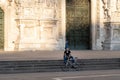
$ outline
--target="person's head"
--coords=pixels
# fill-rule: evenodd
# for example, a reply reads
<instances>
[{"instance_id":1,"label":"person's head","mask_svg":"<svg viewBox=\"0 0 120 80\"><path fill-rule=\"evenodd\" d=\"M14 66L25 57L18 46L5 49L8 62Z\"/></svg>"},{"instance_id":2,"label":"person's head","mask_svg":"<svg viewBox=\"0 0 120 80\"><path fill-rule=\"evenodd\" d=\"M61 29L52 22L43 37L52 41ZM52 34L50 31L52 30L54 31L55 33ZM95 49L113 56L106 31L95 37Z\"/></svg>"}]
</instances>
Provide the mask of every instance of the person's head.
<instances>
[{"instance_id":1,"label":"person's head","mask_svg":"<svg viewBox=\"0 0 120 80\"><path fill-rule=\"evenodd\" d=\"M71 50L68 48L66 48L66 50Z\"/></svg>"}]
</instances>

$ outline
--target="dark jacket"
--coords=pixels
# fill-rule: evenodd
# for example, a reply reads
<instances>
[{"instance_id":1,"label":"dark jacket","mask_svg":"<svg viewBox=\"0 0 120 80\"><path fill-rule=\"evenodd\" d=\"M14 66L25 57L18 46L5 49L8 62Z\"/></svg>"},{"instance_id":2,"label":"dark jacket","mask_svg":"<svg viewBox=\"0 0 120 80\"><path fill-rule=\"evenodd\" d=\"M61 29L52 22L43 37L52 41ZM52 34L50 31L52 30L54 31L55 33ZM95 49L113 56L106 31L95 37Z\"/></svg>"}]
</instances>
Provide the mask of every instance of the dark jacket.
<instances>
[{"instance_id":1,"label":"dark jacket","mask_svg":"<svg viewBox=\"0 0 120 80\"><path fill-rule=\"evenodd\" d=\"M64 56L69 57L71 56L71 51L69 50L65 50L64 52Z\"/></svg>"}]
</instances>

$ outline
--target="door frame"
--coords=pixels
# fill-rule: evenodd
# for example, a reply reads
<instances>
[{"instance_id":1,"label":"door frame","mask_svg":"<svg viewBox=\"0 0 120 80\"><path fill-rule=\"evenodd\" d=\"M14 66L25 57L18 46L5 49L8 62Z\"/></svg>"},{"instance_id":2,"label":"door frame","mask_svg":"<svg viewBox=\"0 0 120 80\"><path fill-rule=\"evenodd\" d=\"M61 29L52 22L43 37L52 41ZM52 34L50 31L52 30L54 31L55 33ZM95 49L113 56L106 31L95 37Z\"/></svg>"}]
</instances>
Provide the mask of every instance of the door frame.
<instances>
[{"instance_id":1,"label":"door frame","mask_svg":"<svg viewBox=\"0 0 120 80\"><path fill-rule=\"evenodd\" d=\"M90 41L91 39L90 44L91 50L96 50L96 36L95 38L96 34L95 35L96 31L95 28L96 30L96 23L97 15L96 17L97 13L96 14L97 7L96 9L97 3L96 5L97 1L95 0L89 0L90 2ZM66 0L61 0L62 2L61 7L62 5L62 12L61 10L62 17L61 15L62 19L62 31L64 38L63 44L65 45L66 35Z\"/></svg>"},{"instance_id":2,"label":"door frame","mask_svg":"<svg viewBox=\"0 0 120 80\"><path fill-rule=\"evenodd\" d=\"M3 42L2 47L3 45L2 49L1 47L0 50L4 50L4 42L5 42L4 37L4 11L0 6L0 9L3 15L2 17L3 21L2 22L3 26L2 24L3 30L2 29L3 37L2 35L3 38Z\"/></svg>"}]
</instances>

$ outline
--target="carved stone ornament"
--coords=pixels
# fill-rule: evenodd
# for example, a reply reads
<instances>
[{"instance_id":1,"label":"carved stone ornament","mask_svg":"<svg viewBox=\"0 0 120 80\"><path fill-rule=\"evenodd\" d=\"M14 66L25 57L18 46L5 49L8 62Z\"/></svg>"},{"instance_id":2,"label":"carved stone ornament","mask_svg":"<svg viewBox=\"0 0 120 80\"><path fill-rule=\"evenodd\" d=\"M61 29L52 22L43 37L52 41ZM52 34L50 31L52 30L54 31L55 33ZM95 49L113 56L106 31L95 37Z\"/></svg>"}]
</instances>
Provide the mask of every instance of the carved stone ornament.
<instances>
[{"instance_id":1,"label":"carved stone ornament","mask_svg":"<svg viewBox=\"0 0 120 80\"><path fill-rule=\"evenodd\" d=\"M104 4L103 7L104 14L104 18L109 20L110 18L109 7L108 9L107 5L108 7L107 0L102 0L103 4Z\"/></svg>"},{"instance_id":2,"label":"carved stone ornament","mask_svg":"<svg viewBox=\"0 0 120 80\"><path fill-rule=\"evenodd\" d=\"M107 2L107 0L102 0L102 1L105 5Z\"/></svg>"},{"instance_id":3,"label":"carved stone ornament","mask_svg":"<svg viewBox=\"0 0 120 80\"><path fill-rule=\"evenodd\" d=\"M116 6L118 11L120 11L120 0L117 0Z\"/></svg>"},{"instance_id":4,"label":"carved stone ornament","mask_svg":"<svg viewBox=\"0 0 120 80\"><path fill-rule=\"evenodd\" d=\"M10 2L12 2L12 0L7 0Z\"/></svg>"}]
</instances>

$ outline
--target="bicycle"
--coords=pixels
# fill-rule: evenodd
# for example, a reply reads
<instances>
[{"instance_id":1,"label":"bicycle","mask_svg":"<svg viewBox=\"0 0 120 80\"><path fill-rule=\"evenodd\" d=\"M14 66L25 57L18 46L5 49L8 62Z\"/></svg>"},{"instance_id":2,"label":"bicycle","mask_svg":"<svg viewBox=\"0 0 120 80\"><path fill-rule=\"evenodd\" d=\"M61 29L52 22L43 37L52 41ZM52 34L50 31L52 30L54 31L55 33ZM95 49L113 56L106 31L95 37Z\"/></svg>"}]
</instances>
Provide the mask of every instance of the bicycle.
<instances>
[{"instance_id":1,"label":"bicycle","mask_svg":"<svg viewBox=\"0 0 120 80\"><path fill-rule=\"evenodd\" d=\"M66 63L65 64L62 68L63 71L79 71L80 70L80 66L78 62L77 61L77 57L74 58L74 63L71 58L67 59Z\"/></svg>"},{"instance_id":2,"label":"bicycle","mask_svg":"<svg viewBox=\"0 0 120 80\"><path fill-rule=\"evenodd\" d=\"M74 68L75 63L74 63L72 58L68 58L66 62L65 66L70 68Z\"/></svg>"}]
</instances>

